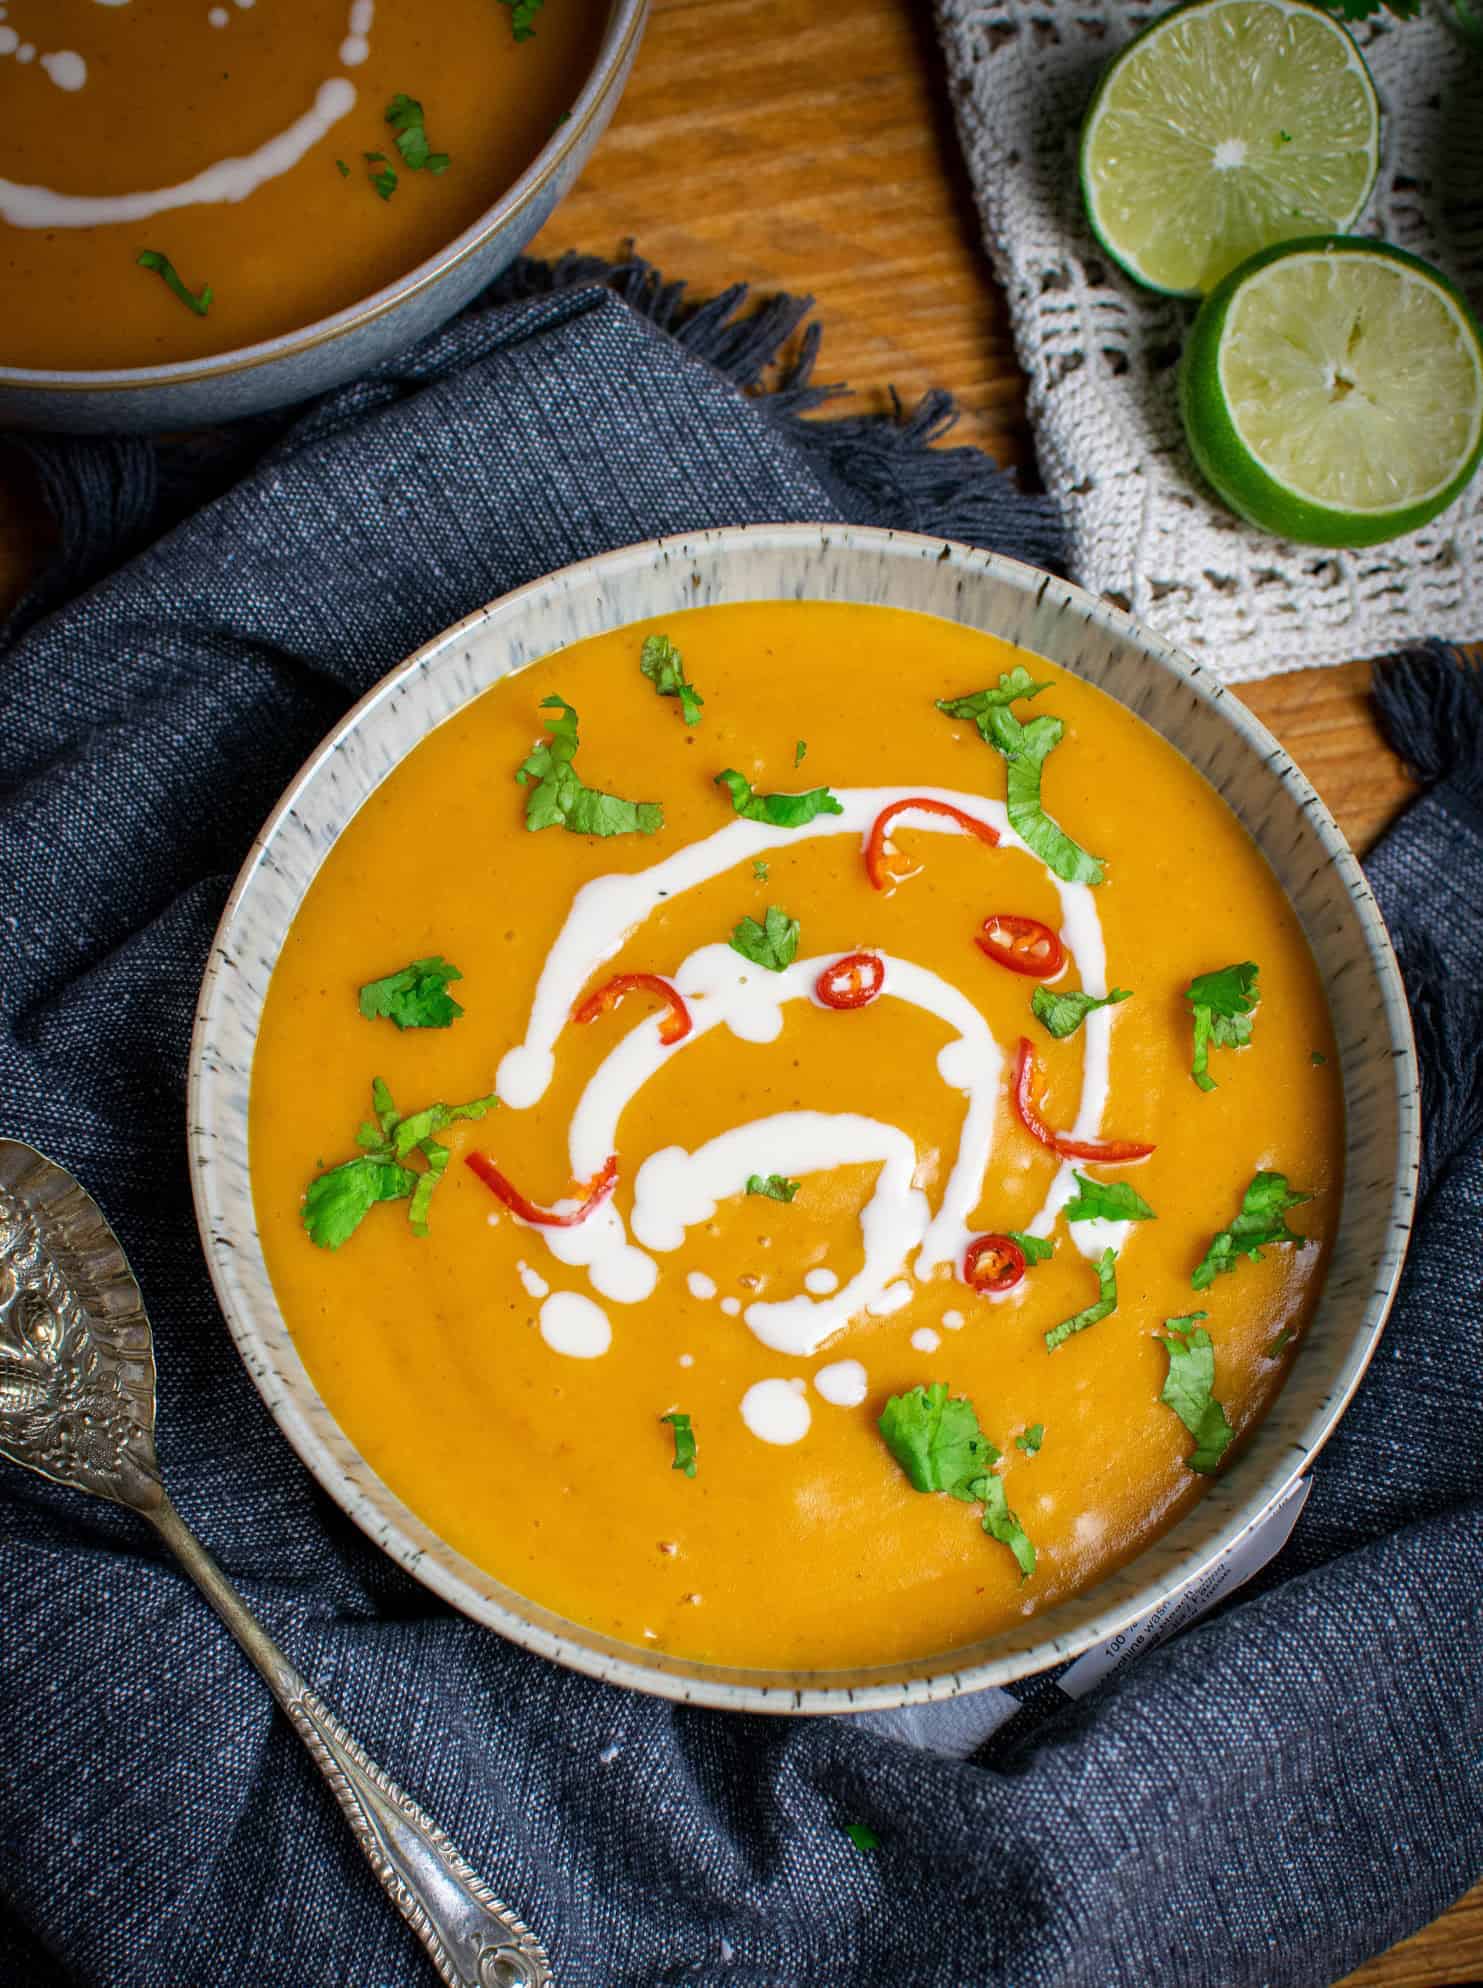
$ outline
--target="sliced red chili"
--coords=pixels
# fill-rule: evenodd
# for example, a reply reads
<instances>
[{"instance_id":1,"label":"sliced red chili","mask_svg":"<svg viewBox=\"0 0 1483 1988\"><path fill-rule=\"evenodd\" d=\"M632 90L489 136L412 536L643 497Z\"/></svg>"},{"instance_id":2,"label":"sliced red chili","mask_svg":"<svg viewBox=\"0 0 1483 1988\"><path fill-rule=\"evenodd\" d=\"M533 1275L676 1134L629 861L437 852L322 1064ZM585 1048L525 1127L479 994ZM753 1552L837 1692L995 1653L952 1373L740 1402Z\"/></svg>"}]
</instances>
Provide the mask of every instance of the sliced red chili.
<instances>
[{"instance_id":1,"label":"sliced red chili","mask_svg":"<svg viewBox=\"0 0 1483 1988\"><path fill-rule=\"evenodd\" d=\"M823 971L816 980L815 991L820 1002L830 1008L841 1010L859 1009L872 1001L882 992L885 974L884 964L879 956L871 953L857 952L840 958Z\"/></svg>"},{"instance_id":2,"label":"sliced red chili","mask_svg":"<svg viewBox=\"0 0 1483 1988\"><path fill-rule=\"evenodd\" d=\"M1019 974L1044 980L1054 978L1065 966L1065 948L1058 934L1039 920L1018 914L991 914L985 921L975 944L994 962Z\"/></svg>"},{"instance_id":3,"label":"sliced red chili","mask_svg":"<svg viewBox=\"0 0 1483 1988\"><path fill-rule=\"evenodd\" d=\"M965 1253L963 1264L963 1280L976 1291L998 1293L1013 1289L1025 1275L1026 1261L1022 1248L1009 1236L991 1233L979 1236L970 1243Z\"/></svg>"},{"instance_id":4,"label":"sliced red chili","mask_svg":"<svg viewBox=\"0 0 1483 1988\"><path fill-rule=\"evenodd\" d=\"M591 1181L573 1184L572 1195L583 1197L578 1207L562 1214L542 1207L523 1195L486 1154L475 1150L465 1156L466 1163L481 1181L516 1215L526 1222L543 1227L574 1227L585 1221L612 1192L618 1178L618 1158L611 1155L602 1169Z\"/></svg>"},{"instance_id":5,"label":"sliced red chili","mask_svg":"<svg viewBox=\"0 0 1483 1988\"><path fill-rule=\"evenodd\" d=\"M659 1040L667 1046L675 1044L691 1032L693 1023L688 1007L677 988L660 975L643 972L630 972L615 975L573 1009L572 1020L580 1024L589 1023L615 1008L627 993L641 991L656 995L667 1003L670 1011L659 1025Z\"/></svg>"},{"instance_id":6,"label":"sliced red chili","mask_svg":"<svg viewBox=\"0 0 1483 1988\"><path fill-rule=\"evenodd\" d=\"M1033 1101L1037 1070L1034 1047L1028 1039L1021 1037L1015 1072L1014 1103L1021 1122L1032 1137L1064 1158L1116 1163L1146 1158L1156 1149L1153 1145L1139 1142L1079 1140L1051 1131L1040 1117Z\"/></svg>"},{"instance_id":7,"label":"sliced red chili","mask_svg":"<svg viewBox=\"0 0 1483 1988\"><path fill-rule=\"evenodd\" d=\"M914 811L950 818L971 834L990 846L999 843L999 834L990 824L947 803L927 797L911 797L892 804L877 817L867 839L864 855L865 866L872 885L878 890L891 889L904 875L915 873L887 860L889 854L896 854L889 840L889 830L893 821L903 813Z\"/></svg>"}]
</instances>

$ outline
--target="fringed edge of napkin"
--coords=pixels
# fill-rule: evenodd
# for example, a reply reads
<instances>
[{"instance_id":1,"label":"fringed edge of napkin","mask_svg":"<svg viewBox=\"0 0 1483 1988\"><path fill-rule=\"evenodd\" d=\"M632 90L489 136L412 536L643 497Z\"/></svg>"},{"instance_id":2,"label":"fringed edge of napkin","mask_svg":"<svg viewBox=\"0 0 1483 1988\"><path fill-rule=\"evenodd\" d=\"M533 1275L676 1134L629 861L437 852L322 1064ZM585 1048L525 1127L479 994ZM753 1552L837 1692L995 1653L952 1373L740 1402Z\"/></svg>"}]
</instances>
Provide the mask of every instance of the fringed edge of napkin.
<instances>
[{"instance_id":1,"label":"fringed edge of napkin","mask_svg":"<svg viewBox=\"0 0 1483 1988\"><path fill-rule=\"evenodd\" d=\"M776 294L747 309L749 286L739 283L700 305L688 302L685 282L667 281L650 263L631 253L616 261L571 252L553 263L521 257L469 305L470 312L582 287L603 286L750 397L804 458L848 518L872 517L977 545L992 545L1007 501L1016 506L1016 538L1028 557L1061 570L1064 557L1063 529L1051 498L1023 493L1014 478L976 447L936 447L959 418L952 395L937 388L906 412L892 390L892 411L815 421L810 416L851 389L813 379L823 333L810 298ZM55 531L55 547L42 575L0 627L0 646L66 599L101 580L195 509L222 493L329 396L179 438L89 437L10 433L0 442L28 467ZM785 358L785 347L802 331L797 353Z\"/></svg>"}]
</instances>

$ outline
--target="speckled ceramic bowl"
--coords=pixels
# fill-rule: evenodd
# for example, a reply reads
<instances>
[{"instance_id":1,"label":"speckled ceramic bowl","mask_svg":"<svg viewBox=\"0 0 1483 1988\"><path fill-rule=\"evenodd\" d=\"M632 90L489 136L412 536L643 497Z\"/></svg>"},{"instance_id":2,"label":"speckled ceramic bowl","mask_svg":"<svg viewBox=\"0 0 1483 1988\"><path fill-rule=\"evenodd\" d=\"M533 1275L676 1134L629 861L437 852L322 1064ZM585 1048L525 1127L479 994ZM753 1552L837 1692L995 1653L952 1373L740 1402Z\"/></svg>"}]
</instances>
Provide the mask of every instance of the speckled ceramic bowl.
<instances>
[{"instance_id":1,"label":"speckled ceramic bowl","mask_svg":"<svg viewBox=\"0 0 1483 1988\"><path fill-rule=\"evenodd\" d=\"M596 61L570 112L526 171L499 200L437 255L410 270L396 282L330 317L278 338L203 359L161 366L81 372L0 367L0 427L96 433L143 432L212 425L309 398L357 376L441 325L518 256L571 188L610 119L632 66L649 12L649 0L610 0L609 17Z\"/></svg>"},{"instance_id":2,"label":"speckled ceramic bowl","mask_svg":"<svg viewBox=\"0 0 1483 1988\"><path fill-rule=\"evenodd\" d=\"M200 1233L228 1325L269 1409L311 1472L378 1544L459 1609L540 1654L617 1683L707 1705L766 1711L840 1712L932 1700L1015 1679L1088 1649L1183 1590L1264 1519L1334 1428L1372 1355L1390 1303L1411 1224L1419 1141L1417 1081L1409 1019L1390 944L1361 870L1326 808L1281 747L1219 682L1120 613L1068 584L1010 560L917 536L832 526L759 527L652 542L582 563L506 596L427 644L362 700L305 766L262 831L230 897L205 976L191 1059L188 1138ZM377 785L433 728L503 676L581 637L700 604L787 598L843 599L921 611L1001 635L1102 687L1169 739L1219 790L1261 847L1298 910L1329 994L1347 1105L1347 1166L1339 1231L1325 1290L1286 1387L1245 1453L1187 1516L1128 1566L1082 1596L984 1641L912 1662L808 1674L710 1666L619 1643L536 1606L453 1550L379 1480L322 1404L277 1307L256 1230L249 1177L247 1099L253 1047L272 964L325 851Z\"/></svg>"}]
</instances>

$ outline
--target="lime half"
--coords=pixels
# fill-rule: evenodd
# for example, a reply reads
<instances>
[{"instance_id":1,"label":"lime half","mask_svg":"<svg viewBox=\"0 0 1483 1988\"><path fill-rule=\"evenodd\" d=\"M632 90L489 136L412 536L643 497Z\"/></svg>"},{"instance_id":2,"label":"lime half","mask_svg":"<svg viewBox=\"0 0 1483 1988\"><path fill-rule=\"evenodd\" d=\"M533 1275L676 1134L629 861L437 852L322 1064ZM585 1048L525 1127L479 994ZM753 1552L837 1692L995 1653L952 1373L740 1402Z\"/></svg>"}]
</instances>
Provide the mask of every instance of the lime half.
<instances>
[{"instance_id":1,"label":"lime half","mask_svg":"<svg viewBox=\"0 0 1483 1988\"><path fill-rule=\"evenodd\" d=\"M1421 527L1459 496L1483 457L1483 334L1459 293L1437 269L1400 249L1356 238L1332 237L1277 246L1252 258L1228 277L1201 307L1186 345L1180 379L1181 405L1190 446L1202 471L1224 500L1248 521L1291 540L1332 547L1369 546Z\"/></svg>"},{"instance_id":2,"label":"lime half","mask_svg":"<svg viewBox=\"0 0 1483 1988\"><path fill-rule=\"evenodd\" d=\"M1203 295L1249 255L1276 242L1351 228L1370 195L1378 167L1379 105L1371 77L1353 38L1336 18L1301 0L1195 0L1152 23L1110 66L1093 101L1081 140L1081 183L1090 223L1106 250L1137 282L1181 295Z\"/></svg>"}]
</instances>

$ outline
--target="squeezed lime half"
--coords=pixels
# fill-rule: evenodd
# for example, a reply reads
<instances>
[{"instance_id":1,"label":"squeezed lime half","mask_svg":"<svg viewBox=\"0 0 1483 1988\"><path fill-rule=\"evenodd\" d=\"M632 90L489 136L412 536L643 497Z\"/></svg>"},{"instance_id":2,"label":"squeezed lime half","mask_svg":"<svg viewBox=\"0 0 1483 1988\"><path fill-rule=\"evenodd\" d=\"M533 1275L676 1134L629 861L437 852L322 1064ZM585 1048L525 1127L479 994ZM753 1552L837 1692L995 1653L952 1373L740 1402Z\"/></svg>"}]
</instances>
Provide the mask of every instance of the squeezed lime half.
<instances>
[{"instance_id":1,"label":"squeezed lime half","mask_svg":"<svg viewBox=\"0 0 1483 1988\"><path fill-rule=\"evenodd\" d=\"M1233 272L1202 305L1185 348L1180 377L1181 408L1190 446L1203 473L1227 504L1250 522L1290 540L1332 547L1370 546L1420 527L1443 511L1464 490L1483 456L1483 334L1460 294L1441 272L1403 250L1355 237L1324 237L1266 249Z\"/></svg>"},{"instance_id":2,"label":"squeezed lime half","mask_svg":"<svg viewBox=\"0 0 1483 1988\"><path fill-rule=\"evenodd\" d=\"M1149 25L1113 62L1100 84L1083 129L1080 160L1082 192L1092 227L1109 254L1139 283L1171 294L1203 295L1252 254L1279 241L1350 229L1369 197L1378 170L1380 116L1375 86L1354 40L1338 19L1303 0L1193 0Z\"/></svg>"}]
</instances>

